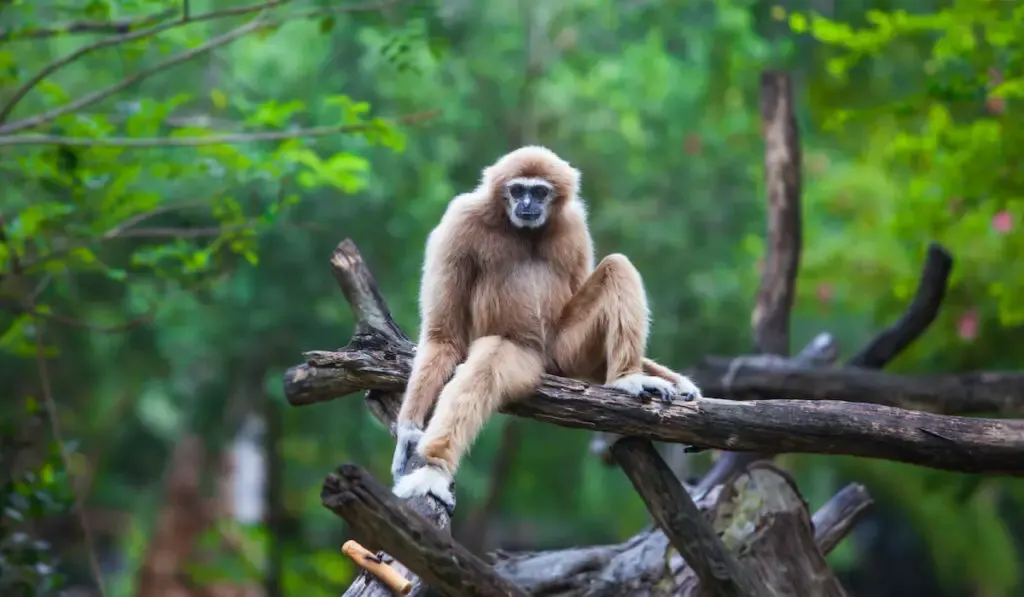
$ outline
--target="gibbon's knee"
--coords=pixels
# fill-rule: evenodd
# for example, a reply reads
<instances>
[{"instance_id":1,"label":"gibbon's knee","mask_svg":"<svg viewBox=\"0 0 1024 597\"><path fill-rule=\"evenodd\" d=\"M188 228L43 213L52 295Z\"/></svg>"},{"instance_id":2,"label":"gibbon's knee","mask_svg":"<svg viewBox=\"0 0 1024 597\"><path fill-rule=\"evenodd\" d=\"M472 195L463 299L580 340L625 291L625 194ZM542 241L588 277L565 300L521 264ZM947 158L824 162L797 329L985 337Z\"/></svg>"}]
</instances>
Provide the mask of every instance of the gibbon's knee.
<instances>
[{"instance_id":1,"label":"gibbon's knee","mask_svg":"<svg viewBox=\"0 0 1024 597\"><path fill-rule=\"evenodd\" d=\"M641 276L638 270L625 255L618 253L613 253L602 259L595 269L595 273L600 272L606 282L607 290L614 293L615 297L625 302L632 302L642 307L646 312L646 294Z\"/></svg>"},{"instance_id":2,"label":"gibbon's knee","mask_svg":"<svg viewBox=\"0 0 1024 597\"><path fill-rule=\"evenodd\" d=\"M535 389L543 372L543 361L541 355L534 351L497 336L479 338L471 344L467 359L458 369L455 375L442 391L433 414L418 448L420 455L429 463L446 467L453 476L461 460L490 416L504 403L527 395Z\"/></svg>"}]
</instances>

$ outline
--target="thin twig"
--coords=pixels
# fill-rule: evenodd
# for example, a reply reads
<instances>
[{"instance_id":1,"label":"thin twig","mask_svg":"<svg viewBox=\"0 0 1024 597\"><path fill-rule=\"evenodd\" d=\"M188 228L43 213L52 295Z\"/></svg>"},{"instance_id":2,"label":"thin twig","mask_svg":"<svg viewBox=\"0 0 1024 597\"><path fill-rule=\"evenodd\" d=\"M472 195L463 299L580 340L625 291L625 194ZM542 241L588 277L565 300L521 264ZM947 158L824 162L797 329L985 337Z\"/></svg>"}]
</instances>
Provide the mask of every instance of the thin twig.
<instances>
[{"instance_id":1,"label":"thin twig","mask_svg":"<svg viewBox=\"0 0 1024 597\"><path fill-rule=\"evenodd\" d=\"M141 148L183 147L203 146L252 142L262 142L353 133L370 130L381 126L376 122L334 126L305 128L286 131L271 131L222 135L213 135L206 137L102 138L84 137L70 137L46 135L0 136L0 146L40 144L58 144L67 146L90 147L118 147ZM408 123L428 118L436 112L423 112L398 119L397 122Z\"/></svg>"},{"instance_id":2,"label":"thin twig","mask_svg":"<svg viewBox=\"0 0 1024 597\"><path fill-rule=\"evenodd\" d=\"M57 408L53 396L46 359L43 338L43 327L37 313L34 296L26 286L19 256L16 249L8 240L6 232L6 220L0 215L0 242L6 246L10 255L13 280L22 296L25 311L32 315L34 344L36 350L35 359L40 382L40 388L54 439L58 444L63 464L70 478L72 468L59 425ZM85 511L82 495L71 485L74 496L73 505L82 527L89 564L101 597L106 597L105 587L95 550L92 532Z\"/></svg>"},{"instance_id":3,"label":"thin twig","mask_svg":"<svg viewBox=\"0 0 1024 597\"><path fill-rule=\"evenodd\" d=\"M343 12L355 12L379 10L400 0L386 0L379 2L305 11L271 21L254 21L195 49L183 53L150 69L142 71L105 90L87 96L60 108L0 127L0 134L13 132L36 126L71 111L100 100L153 74L232 40L237 37L258 29L276 26L287 20L310 17L319 14ZM6 122L17 105L28 93L50 75L92 51L155 35L175 27L220 18L244 15L267 10L286 3L291 0L272 0L267 2L211 12L191 17L186 17L135 32L104 39L84 47L48 65L18 89L0 111L0 124Z\"/></svg>"},{"instance_id":4,"label":"thin twig","mask_svg":"<svg viewBox=\"0 0 1024 597\"><path fill-rule=\"evenodd\" d=\"M141 30L104 39L83 47L45 66L34 76L14 92L11 98L0 110L0 123L6 122L13 110L28 93L50 75L86 55L96 50L155 35L181 25L226 17L244 15L278 6L290 0L271 0L267 2L211 12L186 20L180 19ZM0 132L5 132L2 126Z\"/></svg>"},{"instance_id":5,"label":"thin twig","mask_svg":"<svg viewBox=\"0 0 1024 597\"><path fill-rule=\"evenodd\" d=\"M19 32L8 29L0 30L0 42L7 41L36 40L71 34L125 34L138 27L159 22L174 15L177 11L173 8L147 16L111 21L76 21L55 26L30 29L23 32Z\"/></svg>"},{"instance_id":6,"label":"thin twig","mask_svg":"<svg viewBox=\"0 0 1024 597\"><path fill-rule=\"evenodd\" d=\"M0 127L0 134L8 134L41 125L100 101L149 77L218 47L225 45L249 33L275 25L274 22L257 19L211 40L195 48L180 53L154 66L137 72L108 87L85 95L76 100L64 105L31 117ZM0 123L6 118L6 114L0 112Z\"/></svg>"}]
</instances>

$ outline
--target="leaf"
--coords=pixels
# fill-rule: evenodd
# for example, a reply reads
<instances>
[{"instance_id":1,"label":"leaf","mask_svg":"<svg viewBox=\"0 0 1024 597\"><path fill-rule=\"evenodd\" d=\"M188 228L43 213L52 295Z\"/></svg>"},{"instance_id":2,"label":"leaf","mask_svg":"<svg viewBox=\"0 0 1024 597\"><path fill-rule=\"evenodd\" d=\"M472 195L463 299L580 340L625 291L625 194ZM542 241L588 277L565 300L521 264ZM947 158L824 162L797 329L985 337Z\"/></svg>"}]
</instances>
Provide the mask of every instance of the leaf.
<instances>
[{"instance_id":1,"label":"leaf","mask_svg":"<svg viewBox=\"0 0 1024 597\"><path fill-rule=\"evenodd\" d=\"M228 99L225 93L218 89L212 89L210 92L211 100L217 109L223 109L227 107L228 103Z\"/></svg>"}]
</instances>

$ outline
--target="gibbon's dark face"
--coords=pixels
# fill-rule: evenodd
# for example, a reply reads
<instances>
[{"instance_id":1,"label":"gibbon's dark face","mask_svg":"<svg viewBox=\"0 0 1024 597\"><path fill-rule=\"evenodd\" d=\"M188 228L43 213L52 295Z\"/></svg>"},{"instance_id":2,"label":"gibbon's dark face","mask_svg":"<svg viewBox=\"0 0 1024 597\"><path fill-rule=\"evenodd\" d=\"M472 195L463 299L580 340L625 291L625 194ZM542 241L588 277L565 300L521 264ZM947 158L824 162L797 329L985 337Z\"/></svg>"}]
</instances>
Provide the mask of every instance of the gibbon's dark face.
<instances>
[{"instance_id":1,"label":"gibbon's dark face","mask_svg":"<svg viewBox=\"0 0 1024 597\"><path fill-rule=\"evenodd\" d=\"M508 181L504 188L507 212L513 225L520 228L538 228L544 225L547 221L551 204L555 194L554 186L544 178L518 177Z\"/></svg>"}]
</instances>

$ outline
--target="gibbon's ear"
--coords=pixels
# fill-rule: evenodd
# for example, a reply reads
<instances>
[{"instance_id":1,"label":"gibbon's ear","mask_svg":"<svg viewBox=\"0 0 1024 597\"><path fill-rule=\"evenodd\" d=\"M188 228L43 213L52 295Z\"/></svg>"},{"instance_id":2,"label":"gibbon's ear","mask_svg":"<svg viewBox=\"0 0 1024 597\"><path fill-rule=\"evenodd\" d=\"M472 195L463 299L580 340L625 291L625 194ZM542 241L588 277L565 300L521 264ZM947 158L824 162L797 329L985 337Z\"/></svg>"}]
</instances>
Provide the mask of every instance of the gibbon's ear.
<instances>
[{"instance_id":1,"label":"gibbon's ear","mask_svg":"<svg viewBox=\"0 0 1024 597\"><path fill-rule=\"evenodd\" d=\"M541 146L525 146L504 155L492 165L482 171L481 188L497 197L506 183L514 177L533 177L546 179L554 185L558 202L563 202L573 199L579 194L581 177L580 172L551 150Z\"/></svg>"}]
</instances>

